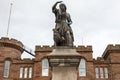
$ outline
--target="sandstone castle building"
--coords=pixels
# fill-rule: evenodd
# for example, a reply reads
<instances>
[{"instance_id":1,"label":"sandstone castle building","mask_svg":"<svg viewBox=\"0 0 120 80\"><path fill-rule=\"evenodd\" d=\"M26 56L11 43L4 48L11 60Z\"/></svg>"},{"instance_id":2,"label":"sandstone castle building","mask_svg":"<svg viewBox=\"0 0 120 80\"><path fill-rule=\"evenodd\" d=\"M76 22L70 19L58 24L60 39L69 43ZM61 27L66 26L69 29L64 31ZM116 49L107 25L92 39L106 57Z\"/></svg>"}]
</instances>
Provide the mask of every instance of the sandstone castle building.
<instances>
[{"instance_id":1,"label":"sandstone castle building","mask_svg":"<svg viewBox=\"0 0 120 80\"><path fill-rule=\"evenodd\" d=\"M21 59L21 56L23 52L24 51L22 42L19 41L14 39L10 39L5 37L2 37L0 40L0 80L53 80L58 77L61 78L56 80L64 79L64 78L68 80L120 80L120 59L119 61L120 55L120 45L108 45L101 57L99 57L95 60L94 58L93 60L92 53L93 53L92 46L86 46L88 47L82 46L80 46L72 48L69 51L63 50L68 48L64 48L61 53L63 52L63 54L55 56L53 55L55 51L55 47L45 46L35 46L35 58L31 60L32 59ZM76 60L79 58L73 54L79 54L79 56L80 60ZM63 56L64 52L65 53L68 52L67 54ZM55 69L55 67L59 67L59 69ZM50 54L54 56L50 57Z\"/></svg>"},{"instance_id":2,"label":"sandstone castle building","mask_svg":"<svg viewBox=\"0 0 120 80\"><path fill-rule=\"evenodd\" d=\"M67 8L65 4L62 3L62 1L58 1L52 6L52 11L55 15L55 21L56 25L54 29L53 28L53 33L54 45L52 46L37 46L36 44L35 49L34 54L33 54L26 50L23 43L15 39L10 39L6 37L4 37L0 38L0 80L120 80L120 59L119 61L120 55L120 44L114 45L108 45L101 57L99 57L96 59L93 58L93 51L92 46L85 46L81 45L77 47L73 45L74 39L74 37L73 32L71 27L72 21L70 15L66 11ZM34 56L34 58L32 59L21 59L21 55L22 55L24 51ZM58 10L56 6L59 4L59 8Z\"/></svg>"}]
</instances>

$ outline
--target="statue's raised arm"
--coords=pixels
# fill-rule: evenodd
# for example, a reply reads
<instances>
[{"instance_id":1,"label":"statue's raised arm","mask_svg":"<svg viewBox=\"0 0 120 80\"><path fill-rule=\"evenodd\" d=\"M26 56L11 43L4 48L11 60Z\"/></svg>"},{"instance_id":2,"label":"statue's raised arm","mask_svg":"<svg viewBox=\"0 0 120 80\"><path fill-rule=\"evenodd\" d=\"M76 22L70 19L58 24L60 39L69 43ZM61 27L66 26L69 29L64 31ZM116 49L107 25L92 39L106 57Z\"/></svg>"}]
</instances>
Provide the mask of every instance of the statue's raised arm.
<instances>
[{"instance_id":1,"label":"statue's raised arm","mask_svg":"<svg viewBox=\"0 0 120 80\"><path fill-rule=\"evenodd\" d=\"M58 9L56 8L57 4L62 2L63 1L58 1L53 5L52 10L53 14L55 11L56 10Z\"/></svg>"}]
</instances>

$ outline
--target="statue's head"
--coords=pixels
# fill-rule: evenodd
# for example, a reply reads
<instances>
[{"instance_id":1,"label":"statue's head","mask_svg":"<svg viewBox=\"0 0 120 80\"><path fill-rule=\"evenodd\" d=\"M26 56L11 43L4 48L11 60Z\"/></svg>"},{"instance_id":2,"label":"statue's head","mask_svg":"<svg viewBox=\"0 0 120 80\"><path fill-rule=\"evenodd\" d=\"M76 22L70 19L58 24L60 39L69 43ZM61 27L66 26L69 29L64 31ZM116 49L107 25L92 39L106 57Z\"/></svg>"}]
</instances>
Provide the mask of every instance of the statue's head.
<instances>
[{"instance_id":1,"label":"statue's head","mask_svg":"<svg viewBox=\"0 0 120 80\"><path fill-rule=\"evenodd\" d=\"M61 3L59 6L59 7L61 10L62 11L66 11L66 9L67 9L65 4Z\"/></svg>"}]
</instances>

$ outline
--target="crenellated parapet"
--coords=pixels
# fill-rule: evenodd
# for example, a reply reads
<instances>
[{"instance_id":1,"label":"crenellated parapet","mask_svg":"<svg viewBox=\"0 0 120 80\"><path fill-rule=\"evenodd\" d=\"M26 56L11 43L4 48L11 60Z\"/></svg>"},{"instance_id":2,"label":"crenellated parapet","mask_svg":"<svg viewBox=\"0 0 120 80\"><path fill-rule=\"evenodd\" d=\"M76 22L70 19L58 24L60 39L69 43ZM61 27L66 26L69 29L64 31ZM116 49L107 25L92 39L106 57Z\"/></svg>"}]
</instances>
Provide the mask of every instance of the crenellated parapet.
<instances>
[{"instance_id":1,"label":"crenellated parapet","mask_svg":"<svg viewBox=\"0 0 120 80\"><path fill-rule=\"evenodd\" d=\"M92 52L92 46L78 46L77 48L76 46L76 51L81 52Z\"/></svg>"},{"instance_id":2,"label":"crenellated parapet","mask_svg":"<svg viewBox=\"0 0 120 80\"><path fill-rule=\"evenodd\" d=\"M39 46L39 45L35 47L35 51L39 51L43 52L46 51L44 52L48 51L51 51L56 48L56 47L45 45L43 46ZM82 52L92 52L92 46L81 46L75 47L75 46L72 48L77 50L75 51ZM64 48L69 49L69 47L65 47ZM63 47L57 47L58 48L63 48ZM71 46L70 49L72 49Z\"/></svg>"},{"instance_id":3,"label":"crenellated parapet","mask_svg":"<svg viewBox=\"0 0 120 80\"><path fill-rule=\"evenodd\" d=\"M50 53L53 49L53 46L43 45L45 46L36 46L35 48L35 52L49 52L50 50Z\"/></svg>"},{"instance_id":4,"label":"crenellated parapet","mask_svg":"<svg viewBox=\"0 0 120 80\"><path fill-rule=\"evenodd\" d=\"M113 45L111 44L107 46L106 50L120 50L120 44L117 44Z\"/></svg>"},{"instance_id":5,"label":"crenellated parapet","mask_svg":"<svg viewBox=\"0 0 120 80\"><path fill-rule=\"evenodd\" d=\"M93 60L95 64L105 63L105 62L103 58L104 57L96 57L98 58Z\"/></svg>"},{"instance_id":6,"label":"crenellated parapet","mask_svg":"<svg viewBox=\"0 0 120 80\"><path fill-rule=\"evenodd\" d=\"M106 57L110 54L108 53L115 52L120 52L120 44L116 44L116 45L109 44L105 50L102 56L105 57Z\"/></svg>"},{"instance_id":7,"label":"crenellated parapet","mask_svg":"<svg viewBox=\"0 0 120 80\"><path fill-rule=\"evenodd\" d=\"M0 47L9 47L14 48L18 50L22 53L23 51L23 46L25 45L21 44L23 43L17 40L12 38L10 39L6 37L2 37L0 40Z\"/></svg>"}]
</instances>

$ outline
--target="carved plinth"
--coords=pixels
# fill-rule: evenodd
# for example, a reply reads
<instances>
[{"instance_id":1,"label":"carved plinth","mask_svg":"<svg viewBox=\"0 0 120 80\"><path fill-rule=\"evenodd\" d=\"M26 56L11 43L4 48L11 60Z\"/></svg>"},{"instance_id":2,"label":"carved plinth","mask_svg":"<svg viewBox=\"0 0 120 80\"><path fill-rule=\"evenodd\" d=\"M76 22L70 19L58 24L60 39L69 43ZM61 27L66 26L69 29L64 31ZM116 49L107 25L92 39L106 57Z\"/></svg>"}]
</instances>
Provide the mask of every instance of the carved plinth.
<instances>
[{"instance_id":1,"label":"carved plinth","mask_svg":"<svg viewBox=\"0 0 120 80\"><path fill-rule=\"evenodd\" d=\"M71 67L75 66L73 67L78 67L80 61L81 55L75 51L77 50L73 48L61 47L60 47L53 49L53 52L48 55L47 56L47 57L49 61L49 65L52 67L60 66L59 67L61 66L62 67L66 66L64 67L69 66Z\"/></svg>"}]
</instances>

